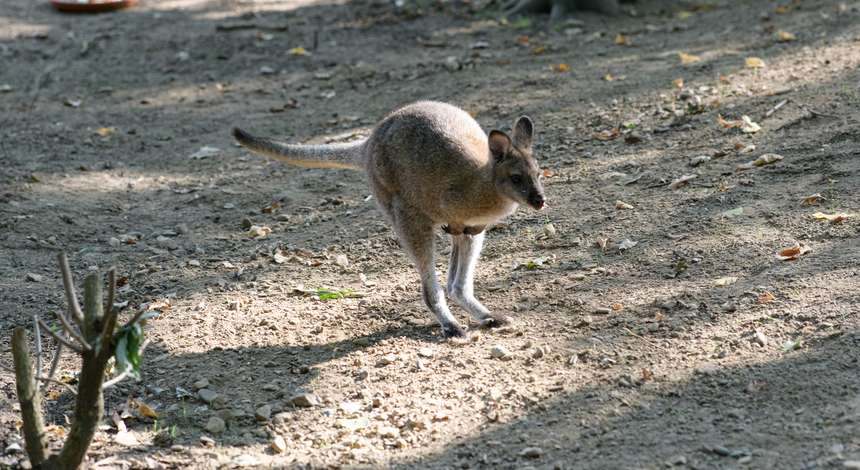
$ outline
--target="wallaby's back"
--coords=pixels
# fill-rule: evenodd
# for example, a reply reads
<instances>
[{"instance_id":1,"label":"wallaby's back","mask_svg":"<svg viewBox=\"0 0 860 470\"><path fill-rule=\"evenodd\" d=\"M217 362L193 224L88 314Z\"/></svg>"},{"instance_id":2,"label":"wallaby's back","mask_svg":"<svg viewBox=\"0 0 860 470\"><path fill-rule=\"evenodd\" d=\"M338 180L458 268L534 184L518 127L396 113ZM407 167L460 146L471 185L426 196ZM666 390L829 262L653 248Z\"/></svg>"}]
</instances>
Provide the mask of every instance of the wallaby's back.
<instances>
[{"instance_id":1,"label":"wallaby's back","mask_svg":"<svg viewBox=\"0 0 860 470\"><path fill-rule=\"evenodd\" d=\"M486 135L477 122L466 112L454 106L444 103L424 101L405 106L389 114L377 127L367 141L366 154L366 168L373 183L380 186L385 192L396 194L408 204L436 221L445 223L465 221L475 214L507 210L507 206L493 186L491 159Z\"/></svg>"}]
</instances>

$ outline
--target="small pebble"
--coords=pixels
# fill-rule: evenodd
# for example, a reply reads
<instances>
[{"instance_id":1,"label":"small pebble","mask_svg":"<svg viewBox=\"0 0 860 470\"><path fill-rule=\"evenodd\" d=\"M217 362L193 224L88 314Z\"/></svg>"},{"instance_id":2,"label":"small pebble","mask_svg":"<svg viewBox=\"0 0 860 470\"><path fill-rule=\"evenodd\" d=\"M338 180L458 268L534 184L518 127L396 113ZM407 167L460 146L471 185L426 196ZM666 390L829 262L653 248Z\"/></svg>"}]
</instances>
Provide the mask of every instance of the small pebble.
<instances>
[{"instance_id":1,"label":"small pebble","mask_svg":"<svg viewBox=\"0 0 860 470\"><path fill-rule=\"evenodd\" d=\"M511 353L508 349L501 345L494 345L491 350L491 356L494 358L504 360L509 360L512 358Z\"/></svg>"},{"instance_id":2,"label":"small pebble","mask_svg":"<svg viewBox=\"0 0 860 470\"><path fill-rule=\"evenodd\" d=\"M218 398L218 394L215 391L205 388L198 390L198 395L200 399L209 404L210 404Z\"/></svg>"},{"instance_id":3,"label":"small pebble","mask_svg":"<svg viewBox=\"0 0 860 470\"><path fill-rule=\"evenodd\" d=\"M271 443L271 447L275 453L283 453L287 450L286 446L286 442L284 438L280 435L276 435L273 439Z\"/></svg>"},{"instance_id":4,"label":"small pebble","mask_svg":"<svg viewBox=\"0 0 860 470\"><path fill-rule=\"evenodd\" d=\"M526 447L520 451L519 456L524 458L535 459L540 458L543 454L543 450L538 447Z\"/></svg>"},{"instance_id":5,"label":"small pebble","mask_svg":"<svg viewBox=\"0 0 860 470\"><path fill-rule=\"evenodd\" d=\"M210 417L205 427L207 431L213 434L219 434L223 432L226 428L226 424L224 420L218 417L212 416L214 417Z\"/></svg>"},{"instance_id":6,"label":"small pebble","mask_svg":"<svg viewBox=\"0 0 860 470\"><path fill-rule=\"evenodd\" d=\"M255 418L259 421L267 421L270 419L272 411L272 407L267 404L259 407L255 410Z\"/></svg>"}]
</instances>

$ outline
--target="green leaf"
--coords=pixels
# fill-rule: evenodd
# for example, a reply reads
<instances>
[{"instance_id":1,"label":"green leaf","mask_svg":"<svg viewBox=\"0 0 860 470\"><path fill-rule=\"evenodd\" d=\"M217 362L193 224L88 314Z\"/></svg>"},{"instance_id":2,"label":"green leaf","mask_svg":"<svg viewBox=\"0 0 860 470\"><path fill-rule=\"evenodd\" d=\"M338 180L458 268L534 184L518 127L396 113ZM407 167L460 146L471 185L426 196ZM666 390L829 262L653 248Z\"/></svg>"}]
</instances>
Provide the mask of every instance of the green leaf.
<instances>
[{"instance_id":1,"label":"green leaf","mask_svg":"<svg viewBox=\"0 0 860 470\"><path fill-rule=\"evenodd\" d=\"M324 301L340 299L355 296L353 291L349 289L341 290L336 290L321 288L314 290L314 295L318 297L320 300Z\"/></svg>"},{"instance_id":2,"label":"green leaf","mask_svg":"<svg viewBox=\"0 0 860 470\"><path fill-rule=\"evenodd\" d=\"M118 371L121 373L128 370L133 377L140 378L140 368L141 362L140 347L143 341L143 330L138 322L128 327L120 330L120 335L117 341L115 356Z\"/></svg>"},{"instance_id":3,"label":"green leaf","mask_svg":"<svg viewBox=\"0 0 860 470\"><path fill-rule=\"evenodd\" d=\"M515 29L523 29L528 28L532 25L532 20L528 17L520 17L509 24Z\"/></svg>"}]
</instances>

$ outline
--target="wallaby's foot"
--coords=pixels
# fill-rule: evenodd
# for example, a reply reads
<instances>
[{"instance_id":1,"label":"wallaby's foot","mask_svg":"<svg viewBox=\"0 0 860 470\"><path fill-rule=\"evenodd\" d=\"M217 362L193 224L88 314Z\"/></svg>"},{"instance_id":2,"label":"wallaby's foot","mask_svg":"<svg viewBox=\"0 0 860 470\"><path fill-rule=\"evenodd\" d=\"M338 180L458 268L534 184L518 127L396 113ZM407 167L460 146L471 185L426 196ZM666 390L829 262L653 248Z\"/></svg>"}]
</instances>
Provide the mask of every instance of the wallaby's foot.
<instances>
[{"instance_id":1,"label":"wallaby's foot","mask_svg":"<svg viewBox=\"0 0 860 470\"><path fill-rule=\"evenodd\" d=\"M509 316L501 314L489 313L478 321L481 328L496 328L501 327L508 326L512 324L512 320Z\"/></svg>"},{"instance_id":2,"label":"wallaby's foot","mask_svg":"<svg viewBox=\"0 0 860 470\"><path fill-rule=\"evenodd\" d=\"M447 339L462 338L468 337L467 336L466 330L459 325L455 323L442 324L442 329L443 337Z\"/></svg>"}]
</instances>

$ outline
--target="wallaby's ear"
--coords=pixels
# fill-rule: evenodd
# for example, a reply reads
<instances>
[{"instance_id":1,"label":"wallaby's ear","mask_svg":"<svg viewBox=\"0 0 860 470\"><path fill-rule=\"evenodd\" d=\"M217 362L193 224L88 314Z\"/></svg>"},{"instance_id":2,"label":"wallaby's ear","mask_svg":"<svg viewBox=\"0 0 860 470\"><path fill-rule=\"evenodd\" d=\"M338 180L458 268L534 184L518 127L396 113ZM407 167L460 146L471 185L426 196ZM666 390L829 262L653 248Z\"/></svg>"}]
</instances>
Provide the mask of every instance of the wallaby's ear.
<instances>
[{"instance_id":1,"label":"wallaby's ear","mask_svg":"<svg viewBox=\"0 0 860 470\"><path fill-rule=\"evenodd\" d=\"M521 116L515 123L513 131L513 141L516 146L523 149L531 149L532 145L534 129L533 121L527 116Z\"/></svg>"},{"instance_id":2,"label":"wallaby's ear","mask_svg":"<svg viewBox=\"0 0 860 470\"><path fill-rule=\"evenodd\" d=\"M489 133L488 140L489 146L491 153L496 160L502 160L509 152L512 145L510 137L502 131L497 130L493 130Z\"/></svg>"}]
</instances>

